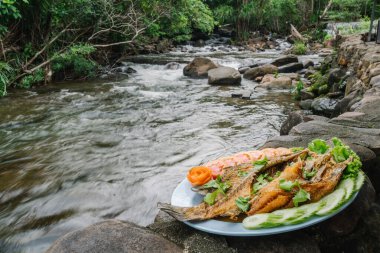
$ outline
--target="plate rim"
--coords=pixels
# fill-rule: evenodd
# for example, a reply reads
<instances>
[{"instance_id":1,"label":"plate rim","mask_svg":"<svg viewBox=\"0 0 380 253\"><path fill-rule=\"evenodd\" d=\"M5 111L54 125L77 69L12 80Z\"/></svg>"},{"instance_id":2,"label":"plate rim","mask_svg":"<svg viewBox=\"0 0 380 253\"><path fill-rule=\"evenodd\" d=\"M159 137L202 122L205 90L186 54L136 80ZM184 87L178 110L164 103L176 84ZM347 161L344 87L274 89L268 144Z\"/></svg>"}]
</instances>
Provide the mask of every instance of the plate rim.
<instances>
[{"instance_id":1,"label":"plate rim","mask_svg":"<svg viewBox=\"0 0 380 253\"><path fill-rule=\"evenodd\" d=\"M324 216L315 216L301 223L293 225L287 225L270 228L256 229L251 230L249 229L245 229L242 225L242 223L238 223L222 221L217 220L213 219L205 221L182 221L187 225L201 231L213 234L221 235L226 236L234 236L238 237L247 236L262 236L278 234L289 232L302 229L316 224L324 221L336 215L342 211L350 205L356 198L359 192L357 191L340 207L332 213ZM245 230L241 231L227 231L210 228L206 223L210 221L217 222L217 224L233 224L233 227L240 226ZM186 187L185 183L189 184L186 178L178 184L172 194L171 200L171 204L175 203L176 194L180 189L182 187ZM194 192L195 196L200 194Z\"/></svg>"}]
</instances>

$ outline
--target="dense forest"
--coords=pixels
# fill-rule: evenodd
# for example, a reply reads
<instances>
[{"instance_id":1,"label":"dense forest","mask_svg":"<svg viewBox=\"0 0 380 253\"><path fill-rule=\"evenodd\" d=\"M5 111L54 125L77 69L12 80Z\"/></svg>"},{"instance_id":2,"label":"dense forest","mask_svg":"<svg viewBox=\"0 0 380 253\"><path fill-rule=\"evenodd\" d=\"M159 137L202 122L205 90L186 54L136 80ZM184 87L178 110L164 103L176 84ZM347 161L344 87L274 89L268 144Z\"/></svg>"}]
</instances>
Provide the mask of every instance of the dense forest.
<instances>
[{"instance_id":1,"label":"dense forest","mask_svg":"<svg viewBox=\"0 0 380 253\"><path fill-rule=\"evenodd\" d=\"M317 32L326 20L345 21L354 21L370 17L373 0L203 0L0 0L0 96L6 95L8 87L19 87L28 88L33 85L47 83L53 80L80 79L95 77L99 65L111 64L119 57L126 54L139 53L144 45L181 43L193 39L195 34L211 34L217 29L229 27L232 31L234 43L246 41L253 31L272 32L285 35L289 33L290 23L302 31L312 30ZM378 17L380 8L376 8Z\"/></svg>"}]
</instances>

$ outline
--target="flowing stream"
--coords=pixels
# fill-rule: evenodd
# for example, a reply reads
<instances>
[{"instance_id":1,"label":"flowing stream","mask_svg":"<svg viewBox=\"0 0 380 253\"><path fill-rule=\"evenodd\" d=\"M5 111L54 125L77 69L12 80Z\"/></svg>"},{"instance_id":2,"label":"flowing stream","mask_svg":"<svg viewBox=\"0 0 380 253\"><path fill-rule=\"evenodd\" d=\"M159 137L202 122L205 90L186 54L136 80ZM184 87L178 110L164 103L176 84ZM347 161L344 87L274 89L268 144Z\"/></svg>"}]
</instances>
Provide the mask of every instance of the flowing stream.
<instances>
[{"instance_id":1,"label":"flowing stream","mask_svg":"<svg viewBox=\"0 0 380 253\"><path fill-rule=\"evenodd\" d=\"M288 112L297 108L288 90L271 91L255 88L257 83L243 79L241 87L209 86L206 79L191 79L183 76L182 67L195 56L208 56L218 63L235 68L259 62L267 62L276 57L289 45L282 43L280 48L258 53L241 51L237 48L209 41L205 47L199 48L187 46L167 54L140 57L142 62L181 61L180 69L165 69L164 65L125 63L138 71L122 81L112 82L106 81L67 83L57 84L28 91L23 90L11 91L8 96L0 100L0 252L44 252L54 240L66 233L106 219L114 218L133 222L142 225L152 223L158 211L156 205L158 201L169 202L172 191L185 176L188 169L203 162L225 155L260 147L268 138L279 134L279 129ZM254 91L251 100L231 97L231 93L242 89Z\"/></svg>"}]
</instances>

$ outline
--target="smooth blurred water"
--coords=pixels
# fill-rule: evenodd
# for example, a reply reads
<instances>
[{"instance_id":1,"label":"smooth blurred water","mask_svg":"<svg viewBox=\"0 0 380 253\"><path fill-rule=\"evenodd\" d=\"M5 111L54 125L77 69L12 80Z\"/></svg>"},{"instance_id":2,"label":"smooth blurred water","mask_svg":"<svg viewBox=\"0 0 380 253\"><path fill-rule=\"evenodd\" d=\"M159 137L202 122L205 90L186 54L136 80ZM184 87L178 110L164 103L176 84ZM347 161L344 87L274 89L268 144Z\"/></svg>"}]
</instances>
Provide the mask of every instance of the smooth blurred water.
<instances>
[{"instance_id":1,"label":"smooth blurred water","mask_svg":"<svg viewBox=\"0 0 380 253\"><path fill-rule=\"evenodd\" d=\"M185 176L189 168L209 160L236 152L258 148L269 137L278 135L280 126L285 119L286 111L297 109L288 91L270 91L255 89L252 101L231 97L232 91L244 89L254 90L256 83L244 80L240 87L219 87L207 85L207 80L190 79L182 75L183 63L178 70L165 70L163 65L130 64L138 72L119 82L62 83L29 91L11 91L9 96L0 100L0 252L43 252L59 236L102 220L113 218L131 221L144 226L151 223L158 211L156 205L158 201L169 201L172 191ZM240 52L235 48L230 52L217 51L212 53L201 47L197 53L172 52L161 56L171 59L190 59L195 55L207 55L219 63L230 66L237 67L258 61L267 61L279 55L279 51L273 50L258 55L246 51Z\"/></svg>"}]
</instances>

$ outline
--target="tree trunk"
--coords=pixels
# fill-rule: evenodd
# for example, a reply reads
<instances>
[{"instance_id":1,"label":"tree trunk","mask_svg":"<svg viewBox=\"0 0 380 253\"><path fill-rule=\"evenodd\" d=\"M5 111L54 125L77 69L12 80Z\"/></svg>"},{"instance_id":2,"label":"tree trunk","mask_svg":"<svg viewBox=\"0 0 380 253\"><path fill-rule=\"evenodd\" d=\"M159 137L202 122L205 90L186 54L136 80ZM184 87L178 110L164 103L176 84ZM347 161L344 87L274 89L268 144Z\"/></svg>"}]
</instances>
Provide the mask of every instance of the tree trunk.
<instances>
[{"instance_id":1,"label":"tree trunk","mask_svg":"<svg viewBox=\"0 0 380 253\"><path fill-rule=\"evenodd\" d=\"M372 11L371 14L370 29L368 35L368 41L371 41L371 37L373 28L373 25L375 17L375 12L376 2L378 1L374 0L373 1Z\"/></svg>"}]
</instances>

